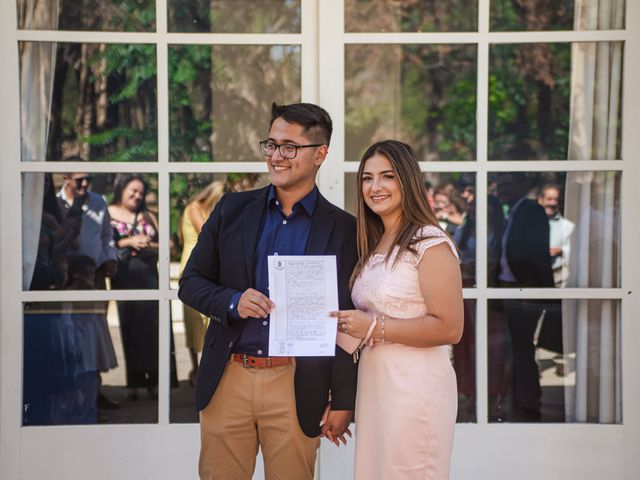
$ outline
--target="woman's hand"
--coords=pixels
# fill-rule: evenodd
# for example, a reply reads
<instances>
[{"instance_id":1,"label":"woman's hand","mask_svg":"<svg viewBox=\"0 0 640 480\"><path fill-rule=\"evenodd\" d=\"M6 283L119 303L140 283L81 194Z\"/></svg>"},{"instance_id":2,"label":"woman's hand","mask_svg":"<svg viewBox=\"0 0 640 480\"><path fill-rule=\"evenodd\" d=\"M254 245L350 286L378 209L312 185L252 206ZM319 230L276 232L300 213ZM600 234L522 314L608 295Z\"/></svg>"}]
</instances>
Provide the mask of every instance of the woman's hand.
<instances>
[{"instance_id":1,"label":"woman's hand","mask_svg":"<svg viewBox=\"0 0 640 480\"><path fill-rule=\"evenodd\" d=\"M137 235L129 238L130 246L135 249L139 251L151 247L151 237L146 235Z\"/></svg>"},{"instance_id":2,"label":"woman's hand","mask_svg":"<svg viewBox=\"0 0 640 480\"><path fill-rule=\"evenodd\" d=\"M338 330L357 338L363 339L367 334L373 320L373 316L359 310L347 310L343 311L338 311L330 312L330 316L338 319Z\"/></svg>"}]
</instances>

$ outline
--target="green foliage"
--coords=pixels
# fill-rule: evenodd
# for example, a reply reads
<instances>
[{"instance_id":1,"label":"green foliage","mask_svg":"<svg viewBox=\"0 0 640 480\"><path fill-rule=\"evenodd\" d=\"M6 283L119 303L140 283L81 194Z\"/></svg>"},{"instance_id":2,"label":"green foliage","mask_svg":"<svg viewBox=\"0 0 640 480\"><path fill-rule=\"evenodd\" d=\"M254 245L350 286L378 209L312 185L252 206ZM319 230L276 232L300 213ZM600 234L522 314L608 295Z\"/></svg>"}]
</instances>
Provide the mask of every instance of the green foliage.
<instances>
[{"instance_id":1,"label":"green foliage","mask_svg":"<svg viewBox=\"0 0 640 480\"><path fill-rule=\"evenodd\" d=\"M571 49L571 44L540 44L535 46L527 45L496 45L491 47L490 55L488 132L489 136L488 153L490 159L514 159L521 160L550 159L561 160L567 158L568 138L569 128Z\"/></svg>"},{"instance_id":2,"label":"green foliage","mask_svg":"<svg viewBox=\"0 0 640 480\"><path fill-rule=\"evenodd\" d=\"M154 161L157 157L156 87L156 75L155 46L143 44L109 44L95 54L90 61L92 74L91 82L97 82L102 75L106 78L111 115L110 119L101 130L94 128L90 135L79 136L78 140L98 148L94 149L93 159L104 161ZM140 124L140 113L144 121ZM138 117L136 122L132 121L133 117Z\"/></svg>"},{"instance_id":3,"label":"green foliage","mask_svg":"<svg viewBox=\"0 0 640 480\"><path fill-rule=\"evenodd\" d=\"M169 109L170 155L172 160L178 161L206 162L211 161L211 152L209 139L212 133L213 125L211 118L211 98L210 85L212 52L210 46L205 45L170 46L168 59L169 69Z\"/></svg>"}]
</instances>

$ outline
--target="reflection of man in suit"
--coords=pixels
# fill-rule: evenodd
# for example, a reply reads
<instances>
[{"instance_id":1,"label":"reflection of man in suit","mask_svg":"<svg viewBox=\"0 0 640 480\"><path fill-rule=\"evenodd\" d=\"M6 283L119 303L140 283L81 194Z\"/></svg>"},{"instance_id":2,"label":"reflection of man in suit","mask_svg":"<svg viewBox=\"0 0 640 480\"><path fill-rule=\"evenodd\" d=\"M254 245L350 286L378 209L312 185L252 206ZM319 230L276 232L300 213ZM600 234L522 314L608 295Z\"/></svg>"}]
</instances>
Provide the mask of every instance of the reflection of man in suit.
<instances>
[{"instance_id":1,"label":"reflection of man in suit","mask_svg":"<svg viewBox=\"0 0 640 480\"><path fill-rule=\"evenodd\" d=\"M222 198L205 224L181 278L179 296L186 304L211 317L199 369L196 391L196 406L200 411L201 438L200 477L210 479L251 479L259 445L262 451L267 478L312 479L320 433L336 441L343 436L350 422L355 399L356 367L348 354L336 346L336 357L268 357L269 313L274 306L268 297L267 255L329 254L337 256L340 309L353 308L347 283L357 258L355 223L353 218L324 199L315 185L315 176L326 156L332 129L331 119L324 109L308 104L278 106L273 104L269 137L259 145L266 158L271 184L263 189L228 194ZM331 396L329 413L321 429L319 425Z\"/></svg>"},{"instance_id":2,"label":"reflection of man in suit","mask_svg":"<svg viewBox=\"0 0 640 480\"><path fill-rule=\"evenodd\" d=\"M567 219L561 214L559 206L561 194L561 187L554 184L548 184L541 187L541 192L538 198L538 203L543 207L548 218L550 230L550 253L554 278L555 286L561 288L566 286L569 273L569 265L570 237L575 227L574 223Z\"/></svg>"},{"instance_id":3,"label":"reflection of man in suit","mask_svg":"<svg viewBox=\"0 0 640 480\"><path fill-rule=\"evenodd\" d=\"M549 252L549 224L543 208L536 202L525 197L526 189L526 176L522 172L500 174L497 186L500 201L509 206L509 213L502 238L502 247L500 259L499 278L500 285L504 287L519 288L525 287L542 288L554 287ZM539 420L541 391L539 380L539 373L535 358L534 334L544 307L540 302L524 300L504 300L504 311L512 338L513 356L513 388L515 412L514 419L525 420Z\"/></svg>"}]
</instances>

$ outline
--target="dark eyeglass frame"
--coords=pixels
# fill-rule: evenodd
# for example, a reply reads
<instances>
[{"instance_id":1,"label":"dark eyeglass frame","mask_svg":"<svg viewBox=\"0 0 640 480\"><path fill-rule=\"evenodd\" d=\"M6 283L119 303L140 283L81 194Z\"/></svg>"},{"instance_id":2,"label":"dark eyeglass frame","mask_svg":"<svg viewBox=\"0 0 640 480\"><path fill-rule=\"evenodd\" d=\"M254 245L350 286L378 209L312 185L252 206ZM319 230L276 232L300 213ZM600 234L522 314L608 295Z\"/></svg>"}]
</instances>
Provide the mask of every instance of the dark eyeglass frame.
<instances>
[{"instance_id":1,"label":"dark eyeglass frame","mask_svg":"<svg viewBox=\"0 0 640 480\"><path fill-rule=\"evenodd\" d=\"M85 176L72 179L75 183L76 187L79 188L81 187L84 181L86 181L88 185L89 184L92 182L93 178L93 177L89 175L90 176Z\"/></svg>"},{"instance_id":2,"label":"dark eyeglass frame","mask_svg":"<svg viewBox=\"0 0 640 480\"><path fill-rule=\"evenodd\" d=\"M272 157L276 149L279 150L281 156L286 159L292 159L296 157L298 149L303 148L315 147L319 147L327 144L324 143L320 144L297 145L288 143L278 144L270 140L264 140L259 142L261 152L264 156L268 157ZM281 147L285 147L294 148L293 155L284 152ZM271 144L275 147L273 152L269 153L266 151L267 144Z\"/></svg>"}]
</instances>

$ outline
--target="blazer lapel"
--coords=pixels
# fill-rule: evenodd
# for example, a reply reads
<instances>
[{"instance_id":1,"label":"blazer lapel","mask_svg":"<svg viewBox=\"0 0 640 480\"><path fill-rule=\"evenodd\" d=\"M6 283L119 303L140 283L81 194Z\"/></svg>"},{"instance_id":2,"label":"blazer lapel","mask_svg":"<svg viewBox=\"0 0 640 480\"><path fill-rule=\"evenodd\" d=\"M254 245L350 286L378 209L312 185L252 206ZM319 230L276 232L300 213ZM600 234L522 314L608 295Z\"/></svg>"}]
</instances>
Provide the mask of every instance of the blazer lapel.
<instances>
[{"instance_id":1,"label":"blazer lapel","mask_svg":"<svg viewBox=\"0 0 640 480\"><path fill-rule=\"evenodd\" d=\"M269 187L264 188L256 191L256 195L253 201L249 202L244 208L243 215L244 255L247 277L252 285L255 281L255 257L260 225L266 208L266 201Z\"/></svg>"},{"instance_id":2,"label":"blazer lapel","mask_svg":"<svg viewBox=\"0 0 640 480\"><path fill-rule=\"evenodd\" d=\"M306 255L321 255L325 253L328 242L335 223L335 219L333 215L334 211L334 207L318 192L316 209L313 215L306 251Z\"/></svg>"}]
</instances>

